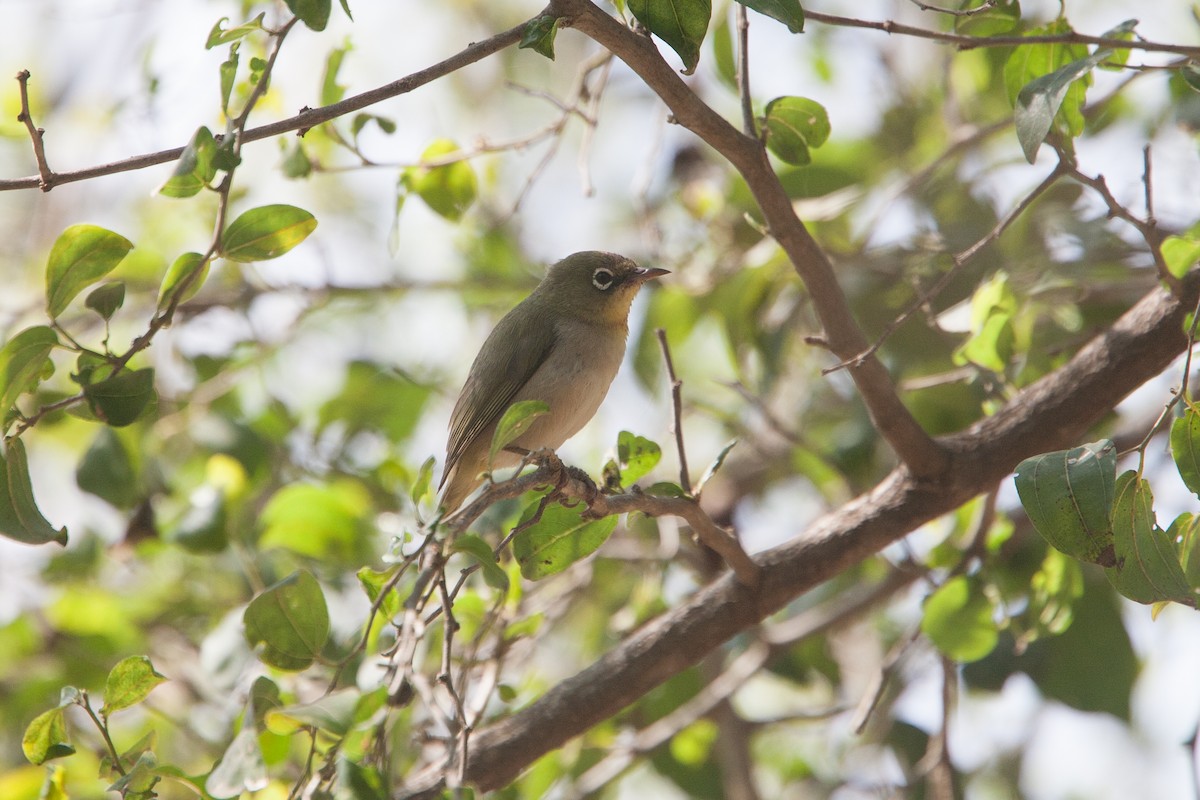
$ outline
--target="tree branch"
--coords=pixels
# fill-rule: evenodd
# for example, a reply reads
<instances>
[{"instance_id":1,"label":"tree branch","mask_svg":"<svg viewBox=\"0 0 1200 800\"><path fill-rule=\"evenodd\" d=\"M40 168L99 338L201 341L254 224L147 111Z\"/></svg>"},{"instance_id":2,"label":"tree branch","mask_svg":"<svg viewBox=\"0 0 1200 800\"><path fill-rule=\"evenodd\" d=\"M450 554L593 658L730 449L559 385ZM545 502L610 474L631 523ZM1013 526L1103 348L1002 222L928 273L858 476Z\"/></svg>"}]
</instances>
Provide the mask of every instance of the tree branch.
<instances>
[{"instance_id":1,"label":"tree branch","mask_svg":"<svg viewBox=\"0 0 1200 800\"><path fill-rule=\"evenodd\" d=\"M792 202L774 172L762 143L744 134L704 103L663 59L651 40L630 30L588 0L552 0L549 12L563 19L561 25L573 27L603 45L621 59L666 103L677 121L715 149L741 173L755 197L769 229L804 282L823 325L828 346L841 361L848 361L868 349L869 343L856 322L836 278L832 264L795 213ZM948 468L949 457L920 426L900 400L885 368L875 357L868 357L850 371L875 425L905 465L917 476L930 477Z\"/></svg>"},{"instance_id":2,"label":"tree branch","mask_svg":"<svg viewBox=\"0 0 1200 800\"><path fill-rule=\"evenodd\" d=\"M472 43L458 53L436 64L374 89L316 109L304 108L295 116L247 130L240 136L243 143L266 139L293 131L303 134L313 127L380 102L409 92L483 59L520 41L528 22L523 23L480 42ZM0 180L0 191L37 188L47 191L54 186L129 171L133 171L177 160L183 152L183 146L137 156L119 161L68 172L54 173L52 184L46 184L41 176ZM44 155L39 161L39 167L44 161Z\"/></svg>"},{"instance_id":3,"label":"tree branch","mask_svg":"<svg viewBox=\"0 0 1200 800\"><path fill-rule=\"evenodd\" d=\"M1181 323L1200 293L1200 275L1193 274L1184 283L1185 302L1156 288L1058 370L1019 392L1003 409L962 432L939 440L952 456L952 468L936 482L917 480L905 466L898 467L874 489L815 521L791 540L756 557L763 573L756 589L728 574L696 592L687 602L644 626L583 671L559 683L520 712L476 732L466 780L486 791L509 784L532 761L609 717L808 590L846 570L922 524L952 510L1005 478L1023 457L1072 444L1131 391L1161 372L1188 344ZM414 776L398 797L430 797L442 780L436 768Z\"/></svg>"}]
</instances>

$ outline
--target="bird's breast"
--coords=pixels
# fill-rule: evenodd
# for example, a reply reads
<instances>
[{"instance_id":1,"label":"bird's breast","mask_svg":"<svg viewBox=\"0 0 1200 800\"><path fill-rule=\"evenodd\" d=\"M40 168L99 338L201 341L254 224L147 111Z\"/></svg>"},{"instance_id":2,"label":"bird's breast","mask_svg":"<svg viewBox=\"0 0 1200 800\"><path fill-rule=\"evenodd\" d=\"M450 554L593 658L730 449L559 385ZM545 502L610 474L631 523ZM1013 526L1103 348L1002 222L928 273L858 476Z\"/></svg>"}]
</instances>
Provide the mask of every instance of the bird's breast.
<instances>
[{"instance_id":1,"label":"bird's breast","mask_svg":"<svg viewBox=\"0 0 1200 800\"><path fill-rule=\"evenodd\" d=\"M556 448L582 428L594 415L604 399L624 357L626 331L624 326L599 325L571 320L556 324L554 346L544 362L520 391L516 400L535 399L548 403L549 412L536 420L527 432L517 440L516 445L532 450L544 447Z\"/></svg>"}]
</instances>

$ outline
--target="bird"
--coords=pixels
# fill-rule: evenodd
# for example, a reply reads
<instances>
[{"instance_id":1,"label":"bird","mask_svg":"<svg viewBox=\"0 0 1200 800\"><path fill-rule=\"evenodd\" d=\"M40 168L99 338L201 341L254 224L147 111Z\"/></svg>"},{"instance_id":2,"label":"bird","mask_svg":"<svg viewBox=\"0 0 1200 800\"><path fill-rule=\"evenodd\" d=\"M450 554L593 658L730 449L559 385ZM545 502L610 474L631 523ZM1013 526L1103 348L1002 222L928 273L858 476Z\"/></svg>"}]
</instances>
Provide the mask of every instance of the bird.
<instances>
[{"instance_id":1,"label":"bird","mask_svg":"<svg viewBox=\"0 0 1200 800\"><path fill-rule=\"evenodd\" d=\"M477 353L451 415L444 470L439 486L442 515L451 515L484 480L483 472L514 465L520 462L519 451L554 450L580 430L596 413L618 371L625 352L630 307L640 288L648 281L670 273L666 269L642 267L620 254L585 250L568 256L550 266L537 288L499 321ZM534 419L528 429L489 462L490 447L498 421L514 402L539 399L549 407L545 414Z\"/></svg>"}]
</instances>

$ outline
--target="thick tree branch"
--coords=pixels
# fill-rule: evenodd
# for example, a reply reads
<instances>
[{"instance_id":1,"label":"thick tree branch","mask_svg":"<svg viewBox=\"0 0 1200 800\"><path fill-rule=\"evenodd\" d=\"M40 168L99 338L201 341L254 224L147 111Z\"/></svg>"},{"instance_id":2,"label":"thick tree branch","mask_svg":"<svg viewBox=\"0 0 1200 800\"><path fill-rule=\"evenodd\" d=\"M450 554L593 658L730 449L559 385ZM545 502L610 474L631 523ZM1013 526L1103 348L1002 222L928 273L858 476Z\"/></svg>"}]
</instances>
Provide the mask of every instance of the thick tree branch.
<instances>
[{"instance_id":1,"label":"thick tree branch","mask_svg":"<svg viewBox=\"0 0 1200 800\"><path fill-rule=\"evenodd\" d=\"M1192 275L1184 284L1184 302L1162 289L1152 291L1058 370L1018 393L1001 411L940 442L952 455L952 467L936 482L918 480L902 465L871 491L815 521L793 539L756 557L763 571L757 588L750 588L728 574L700 590L684 604L643 627L582 672L558 684L524 710L475 733L466 780L488 791L508 784L532 761L609 717L808 590L846 570L922 524L952 510L1005 478L1023 457L1072 444L1130 392L1165 369L1188 345L1181 323L1200 294L1200 276ZM433 769L415 777L400 797L426 796L440 785L441 776Z\"/></svg>"},{"instance_id":2,"label":"thick tree branch","mask_svg":"<svg viewBox=\"0 0 1200 800\"><path fill-rule=\"evenodd\" d=\"M677 122L693 132L722 155L741 173L754 195L770 231L789 258L808 289L825 330L824 340L840 360L849 361L868 349L869 343L854 318L829 260L796 215L792 203L775 174L762 143L738 130L701 100L662 57L651 40L630 30L588 0L553 0L550 12L562 18L562 24L578 29L618 56L667 104ZM938 474L948 466L949 457L920 426L900 400L885 368L875 357L867 357L849 371L866 403L874 424L914 475L925 477Z\"/></svg>"}]
</instances>

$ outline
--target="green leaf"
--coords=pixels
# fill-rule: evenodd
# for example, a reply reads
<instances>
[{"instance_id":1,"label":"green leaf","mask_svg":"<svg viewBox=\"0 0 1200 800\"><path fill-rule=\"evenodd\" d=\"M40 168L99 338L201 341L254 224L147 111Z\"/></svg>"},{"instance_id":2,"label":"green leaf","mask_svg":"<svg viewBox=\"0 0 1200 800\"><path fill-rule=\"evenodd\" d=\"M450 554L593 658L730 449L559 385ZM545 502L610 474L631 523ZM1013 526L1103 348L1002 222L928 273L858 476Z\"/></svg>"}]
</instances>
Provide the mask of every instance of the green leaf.
<instances>
[{"instance_id":1,"label":"green leaf","mask_svg":"<svg viewBox=\"0 0 1200 800\"><path fill-rule=\"evenodd\" d=\"M559 24L559 18L551 15L542 15L530 21L526 27L519 45L519 49L531 49L553 61L554 57L554 44Z\"/></svg>"},{"instance_id":2,"label":"green leaf","mask_svg":"<svg viewBox=\"0 0 1200 800\"><path fill-rule=\"evenodd\" d=\"M1113 533L1117 565L1105 571L1110 581L1119 592L1130 599L1147 604L1171 600L1186 602L1193 597L1173 542L1156 524L1151 486L1133 470L1121 475L1116 482L1116 495L1112 516Z\"/></svg>"},{"instance_id":3,"label":"green leaf","mask_svg":"<svg viewBox=\"0 0 1200 800\"><path fill-rule=\"evenodd\" d=\"M101 709L100 714L106 717L115 711L130 707L139 703L158 685L167 679L157 672L147 656L131 656L124 659L114 666L107 677L104 694L104 704Z\"/></svg>"},{"instance_id":4,"label":"green leaf","mask_svg":"<svg viewBox=\"0 0 1200 800\"><path fill-rule=\"evenodd\" d=\"M281 168L285 177L296 179L308 177L312 173L313 164L301 140L297 140L287 149L281 164Z\"/></svg>"},{"instance_id":5,"label":"green leaf","mask_svg":"<svg viewBox=\"0 0 1200 800\"><path fill-rule=\"evenodd\" d=\"M280 547L314 558L350 558L363 535L363 521L370 508L370 495L361 484L350 479L343 479L326 484L295 483L284 486L272 495L259 517L263 533L258 543L261 549Z\"/></svg>"},{"instance_id":6,"label":"green leaf","mask_svg":"<svg viewBox=\"0 0 1200 800\"><path fill-rule=\"evenodd\" d=\"M317 220L309 212L291 205L275 204L251 209L243 213L228 226L221 237L221 255L227 259L238 262L251 262L276 258L284 254L303 241L317 226Z\"/></svg>"},{"instance_id":7,"label":"green leaf","mask_svg":"<svg viewBox=\"0 0 1200 800\"><path fill-rule=\"evenodd\" d=\"M512 549L524 577L530 580L539 580L559 572L596 551L609 537L617 525L617 517L613 516L589 521L582 516L585 509L582 504L570 508L553 503L545 509L539 521L517 534L512 541ZM540 499L530 504L523 514L519 525L533 518L540 503Z\"/></svg>"},{"instance_id":8,"label":"green leaf","mask_svg":"<svg viewBox=\"0 0 1200 800\"><path fill-rule=\"evenodd\" d=\"M50 252L46 270L47 309L50 317L57 318L81 290L102 278L115 268L133 247L131 242L118 234L94 225L81 224L68 227L57 239Z\"/></svg>"},{"instance_id":9,"label":"green leaf","mask_svg":"<svg viewBox=\"0 0 1200 800\"><path fill-rule=\"evenodd\" d=\"M66 527L55 530L40 512L33 496L27 460L23 442L18 437L7 441L6 451L0 459L0 534L26 544L42 544L54 542L64 546L67 541Z\"/></svg>"},{"instance_id":10,"label":"green leaf","mask_svg":"<svg viewBox=\"0 0 1200 800\"><path fill-rule=\"evenodd\" d=\"M345 97L346 86L337 83L337 77L345 57L351 48L348 42L342 46L332 49L326 57L325 67L321 85L320 102L322 106L327 106L341 101Z\"/></svg>"},{"instance_id":11,"label":"green leaf","mask_svg":"<svg viewBox=\"0 0 1200 800\"><path fill-rule=\"evenodd\" d=\"M382 572L378 572L367 567L363 567L355 574L372 604L374 604L385 587L390 582L394 575L394 569ZM394 617L400 611L400 599L396 589L392 586L388 595L380 605L380 610L383 615L388 618Z\"/></svg>"},{"instance_id":12,"label":"green leaf","mask_svg":"<svg viewBox=\"0 0 1200 800\"><path fill-rule=\"evenodd\" d=\"M94 311L107 321L122 307L126 288L124 283L118 281L103 285L91 291L85 299L85 306Z\"/></svg>"},{"instance_id":13,"label":"green leaf","mask_svg":"<svg viewBox=\"0 0 1200 800\"><path fill-rule=\"evenodd\" d=\"M303 23L313 31L323 31L327 25L331 12L331 0L285 0L286 5Z\"/></svg>"},{"instance_id":14,"label":"green leaf","mask_svg":"<svg viewBox=\"0 0 1200 800\"><path fill-rule=\"evenodd\" d=\"M223 551L229 545L229 508L225 490L209 483L192 493L187 510L179 521L169 533L169 539L189 552L196 553L215 553Z\"/></svg>"},{"instance_id":15,"label":"green leaf","mask_svg":"<svg viewBox=\"0 0 1200 800\"><path fill-rule=\"evenodd\" d=\"M785 162L794 165L808 164L811 160L809 150L820 147L829 137L831 128L827 112L821 104L808 98L793 96L786 96L773 99L767 104L763 121L766 146Z\"/></svg>"},{"instance_id":16,"label":"green leaf","mask_svg":"<svg viewBox=\"0 0 1200 800\"><path fill-rule=\"evenodd\" d=\"M1138 23L1138 19L1128 19L1100 35L1102 39L1132 41L1135 37L1135 29ZM1118 70L1127 63L1130 52L1130 48L1117 48L1112 50L1101 66L1106 69L1113 70Z\"/></svg>"},{"instance_id":17,"label":"green leaf","mask_svg":"<svg viewBox=\"0 0 1200 800\"><path fill-rule=\"evenodd\" d=\"M628 8L638 21L675 51L683 61L685 74L692 75L699 60L700 48L706 34L711 15L711 0L629 0Z\"/></svg>"},{"instance_id":18,"label":"green leaf","mask_svg":"<svg viewBox=\"0 0 1200 800\"><path fill-rule=\"evenodd\" d=\"M999 635L998 626L993 617L992 604L984 594L980 581L960 576L948 581L936 590L925 603L921 628L939 650L954 661L967 663L984 658L995 648Z\"/></svg>"},{"instance_id":19,"label":"green leaf","mask_svg":"<svg viewBox=\"0 0 1200 800\"><path fill-rule=\"evenodd\" d=\"M211 30L205 44L205 49L211 49L222 44L236 41L254 32L264 29L262 23L265 16L265 11L251 20L236 26L225 29L221 26L228 21L229 17L223 17L216 22Z\"/></svg>"},{"instance_id":20,"label":"green leaf","mask_svg":"<svg viewBox=\"0 0 1200 800\"><path fill-rule=\"evenodd\" d=\"M1183 565L1186 582L1194 590L1200 587L1200 515L1186 512L1177 517L1168 528L1166 535L1167 540L1174 544L1178 561Z\"/></svg>"},{"instance_id":21,"label":"green leaf","mask_svg":"<svg viewBox=\"0 0 1200 800\"><path fill-rule=\"evenodd\" d=\"M496 454L512 443L528 430L536 418L549 412L549 407L545 402L538 400L526 400L514 403L507 409L497 425L493 437L489 452L489 465L495 458Z\"/></svg>"},{"instance_id":22,"label":"green leaf","mask_svg":"<svg viewBox=\"0 0 1200 800\"><path fill-rule=\"evenodd\" d=\"M18 397L36 386L45 371L51 351L59 342L57 335L49 326L35 326L21 331L0 348L0 419L4 418L15 405Z\"/></svg>"},{"instance_id":23,"label":"green leaf","mask_svg":"<svg viewBox=\"0 0 1200 800\"><path fill-rule=\"evenodd\" d=\"M432 485L433 472L436 462L435 456L429 456L422 464L419 469L417 477L413 484L410 497L414 505L419 505L425 498L428 494Z\"/></svg>"},{"instance_id":24,"label":"green leaf","mask_svg":"<svg viewBox=\"0 0 1200 800\"><path fill-rule=\"evenodd\" d=\"M799 0L737 0L742 4L751 9L785 24L792 33L803 33L805 20L804 13Z\"/></svg>"},{"instance_id":25,"label":"green leaf","mask_svg":"<svg viewBox=\"0 0 1200 800\"><path fill-rule=\"evenodd\" d=\"M1111 50L1101 50L1085 58L1074 61L1048 74L1035 79L1020 90L1014 111L1017 136L1026 158L1031 164L1035 162L1037 153L1050 130L1054 119L1063 103L1072 84L1085 76L1099 63L1111 54Z\"/></svg>"},{"instance_id":26,"label":"green leaf","mask_svg":"<svg viewBox=\"0 0 1200 800\"><path fill-rule=\"evenodd\" d=\"M103 426L77 466L75 475L77 485L83 490L99 497L119 508L132 508L141 498L137 470L130 452L112 428Z\"/></svg>"},{"instance_id":27,"label":"green leaf","mask_svg":"<svg viewBox=\"0 0 1200 800\"><path fill-rule=\"evenodd\" d=\"M238 49L241 42L233 42L230 47L230 53L228 59L219 66L219 75L221 106L223 112L229 116L229 102L236 79L239 60ZM228 137L227 141L232 141L232 137Z\"/></svg>"},{"instance_id":28,"label":"green leaf","mask_svg":"<svg viewBox=\"0 0 1200 800\"><path fill-rule=\"evenodd\" d=\"M49 760L71 755L75 752L68 740L65 721L64 708L60 706L36 716L27 727L22 738L22 747L25 757L33 764L40 765Z\"/></svg>"},{"instance_id":29,"label":"green leaf","mask_svg":"<svg viewBox=\"0 0 1200 800\"><path fill-rule=\"evenodd\" d=\"M477 195L477 179L474 171L466 160L458 160L438 166L418 166L406 169L402 177L402 183L411 191L417 194L434 212L451 221L458 221L472 205ZM430 144L422 154L421 161L436 161L459 151L454 141L439 139Z\"/></svg>"},{"instance_id":30,"label":"green leaf","mask_svg":"<svg viewBox=\"0 0 1200 800\"><path fill-rule=\"evenodd\" d=\"M451 551L465 554L471 557L481 566L485 581L489 586L502 592L507 592L509 585L508 575L499 565L492 549L481 537L473 534L458 536L450 546Z\"/></svg>"},{"instance_id":31,"label":"green leaf","mask_svg":"<svg viewBox=\"0 0 1200 800\"><path fill-rule=\"evenodd\" d=\"M1113 557L1113 536L1110 524L1110 512L1113 506L1116 460L1116 449L1111 440L1102 440L1072 449L1044 454L1024 460L1016 468L1015 484L1022 504L1038 532L1053 546L1070 556L1090 562L1111 565Z\"/></svg>"},{"instance_id":32,"label":"green leaf","mask_svg":"<svg viewBox=\"0 0 1200 800\"><path fill-rule=\"evenodd\" d=\"M84 385L83 391L90 409L97 418L114 427L122 427L136 421L156 397L153 367L136 370L123 370L97 382Z\"/></svg>"},{"instance_id":33,"label":"green leaf","mask_svg":"<svg viewBox=\"0 0 1200 800\"><path fill-rule=\"evenodd\" d=\"M320 586L312 574L306 571L298 571L277 583L252 600L243 615L246 637L252 648L261 645L260 657L263 662L279 669L296 671L305 669L316 660L329 636L330 622L326 602Z\"/></svg>"},{"instance_id":34,"label":"green leaf","mask_svg":"<svg viewBox=\"0 0 1200 800\"><path fill-rule=\"evenodd\" d=\"M333 692L311 703L288 706L269 711L265 718L266 726L271 732L282 735L289 735L306 726L311 726L337 736L343 736L349 731L355 720L355 716L362 693L356 689L348 688Z\"/></svg>"},{"instance_id":35,"label":"green leaf","mask_svg":"<svg viewBox=\"0 0 1200 800\"><path fill-rule=\"evenodd\" d=\"M733 439L724 445L712 462L707 467L694 488L695 495L698 497L701 493L706 485L721 467L731 451L738 443L739 439Z\"/></svg>"},{"instance_id":36,"label":"green leaf","mask_svg":"<svg viewBox=\"0 0 1200 800\"><path fill-rule=\"evenodd\" d=\"M205 780L204 787L206 794L216 798L236 798L247 792L258 792L269 784L269 777L256 729L251 725L244 725L226 749Z\"/></svg>"},{"instance_id":37,"label":"green leaf","mask_svg":"<svg viewBox=\"0 0 1200 800\"><path fill-rule=\"evenodd\" d=\"M1193 407L1188 406L1183 415L1173 422L1170 433L1170 444L1172 455L1180 475L1186 487L1200 498L1200 414Z\"/></svg>"},{"instance_id":38,"label":"green leaf","mask_svg":"<svg viewBox=\"0 0 1200 800\"><path fill-rule=\"evenodd\" d=\"M145 751L140 754L135 764L116 780L108 789L113 792L119 793L121 797L130 800L153 800L156 796L152 789L161 779L157 772L158 767L157 758L153 751Z\"/></svg>"},{"instance_id":39,"label":"green leaf","mask_svg":"<svg viewBox=\"0 0 1200 800\"><path fill-rule=\"evenodd\" d=\"M167 197L178 198L192 197L210 184L216 173L215 158L217 150L217 144L213 135L207 127L201 126L196 131L182 153L171 176L159 189L159 193Z\"/></svg>"},{"instance_id":40,"label":"green leaf","mask_svg":"<svg viewBox=\"0 0 1200 800\"><path fill-rule=\"evenodd\" d=\"M207 278L211 262L198 253L188 252L178 257L168 269L160 286L158 302L158 309L162 311L169 307L173 301L177 305L184 303L198 293Z\"/></svg>"},{"instance_id":41,"label":"green leaf","mask_svg":"<svg viewBox=\"0 0 1200 800\"><path fill-rule=\"evenodd\" d=\"M631 485L651 471L661 461L661 447L656 443L643 437L635 435L627 431L621 431L618 436L617 453L623 485Z\"/></svg>"},{"instance_id":42,"label":"green leaf","mask_svg":"<svg viewBox=\"0 0 1200 800\"><path fill-rule=\"evenodd\" d=\"M1183 278L1200 259L1200 240L1195 234L1197 225L1185 234L1168 236L1164 239L1161 246L1161 253L1168 269L1169 273L1178 278Z\"/></svg>"},{"instance_id":43,"label":"green leaf","mask_svg":"<svg viewBox=\"0 0 1200 800\"><path fill-rule=\"evenodd\" d=\"M1200 65L1195 63L1189 62L1180 69L1180 75L1186 85L1194 91L1200 92Z\"/></svg>"},{"instance_id":44,"label":"green leaf","mask_svg":"<svg viewBox=\"0 0 1200 800\"><path fill-rule=\"evenodd\" d=\"M348 437L362 430L378 431L394 444L408 440L415 430L431 393L429 388L416 382L410 377L395 370L370 361L354 361L349 364L341 390L321 407L318 416L319 429L324 431L328 426L339 423L345 426Z\"/></svg>"},{"instance_id":45,"label":"green leaf","mask_svg":"<svg viewBox=\"0 0 1200 800\"><path fill-rule=\"evenodd\" d=\"M391 796L388 788L387 781L376 767L360 765L347 758L338 758L337 767L339 785L348 791L348 797L354 800L387 800Z\"/></svg>"}]
</instances>

